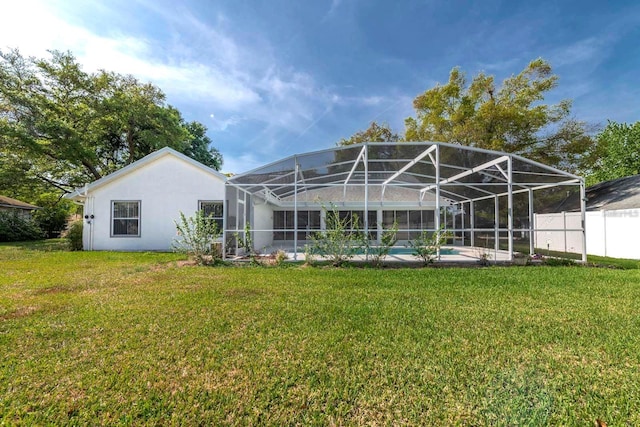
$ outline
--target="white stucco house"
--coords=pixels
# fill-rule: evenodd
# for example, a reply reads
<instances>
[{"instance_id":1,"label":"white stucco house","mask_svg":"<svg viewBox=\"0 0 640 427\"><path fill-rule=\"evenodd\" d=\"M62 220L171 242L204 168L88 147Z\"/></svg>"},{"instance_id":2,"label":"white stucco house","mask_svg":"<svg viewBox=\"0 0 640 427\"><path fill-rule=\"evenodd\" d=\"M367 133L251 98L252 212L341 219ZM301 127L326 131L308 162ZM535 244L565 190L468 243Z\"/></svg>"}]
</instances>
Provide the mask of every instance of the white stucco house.
<instances>
[{"instance_id":1,"label":"white stucco house","mask_svg":"<svg viewBox=\"0 0 640 427\"><path fill-rule=\"evenodd\" d=\"M66 197L84 205L83 246L85 250L101 250L134 251L146 250L169 251L176 234L175 222L182 211L188 217L201 208L212 214L222 228L226 177L220 173L168 147L165 147L115 172L77 190Z\"/></svg>"},{"instance_id":2,"label":"white stucco house","mask_svg":"<svg viewBox=\"0 0 640 427\"><path fill-rule=\"evenodd\" d=\"M66 196L84 205L84 250L169 250L176 235L175 221L181 211L188 217L200 209L214 217L223 231L221 240L225 256L242 255L240 241L248 224L255 249L264 254L282 248L295 260L327 225L327 215L335 213L350 229L368 237L371 245L378 244L384 231L397 224L398 254L424 231L435 233L444 230L451 232L449 242L460 256L473 260L475 248L491 248L494 259L512 260L515 251L534 250L535 228L533 219L536 212L547 212L561 200L571 200L584 217L584 181L580 177L512 154L438 142L405 142L401 143L364 143L293 155L229 178L169 148L164 148ZM562 228L584 240L584 228L580 225Z\"/></svg>"}]
</instances>

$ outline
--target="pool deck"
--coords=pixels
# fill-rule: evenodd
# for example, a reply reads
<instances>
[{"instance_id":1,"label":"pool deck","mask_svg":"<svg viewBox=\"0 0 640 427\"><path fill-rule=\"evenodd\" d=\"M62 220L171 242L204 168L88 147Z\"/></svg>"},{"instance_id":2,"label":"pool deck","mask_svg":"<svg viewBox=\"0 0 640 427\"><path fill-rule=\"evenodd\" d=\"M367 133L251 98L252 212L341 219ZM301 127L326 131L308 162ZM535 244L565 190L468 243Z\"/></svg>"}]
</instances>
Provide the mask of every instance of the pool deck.
<instances>
[{"instance_id":1,"label":"pool deck","mask_svg":"<svg viewBox=\"0 0 640 427\"><path fill-rule=\"evenodd\" d=\"M442 246L443 249L453 250L455 253L442 254L437 262L444 263L476 263L481 259L483 254L487 254L489 263L503 263L510 262L508 251L482 248L465 246ZM420 259L411 254L391 254L386 256L384 263L402 263L400 262L413 263L420 262ZM265 248L263 253L267 254L279 250L284 250L287 254L289 260L305 261L305 257L304 253L297 253L297 258L291 248L286 249L278 248ZM356 255L350 260L355 261L366 261L365 255ZM315 260L322 261L322 257L316 256Z\"/></svg>"}]
</instances>

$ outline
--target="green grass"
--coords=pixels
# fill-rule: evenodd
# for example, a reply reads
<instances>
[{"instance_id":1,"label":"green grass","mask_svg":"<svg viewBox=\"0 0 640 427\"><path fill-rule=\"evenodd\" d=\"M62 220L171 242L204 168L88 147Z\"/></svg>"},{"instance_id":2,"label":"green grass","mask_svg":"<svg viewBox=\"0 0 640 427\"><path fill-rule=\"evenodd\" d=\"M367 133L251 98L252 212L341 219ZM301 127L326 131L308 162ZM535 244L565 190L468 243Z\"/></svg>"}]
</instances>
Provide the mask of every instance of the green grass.
<instances>
[{"instance_id":1,"label":"green grass","mask_svg":"<svg viewBox=\"0 0 640 427\"><path fill-rule=\"evenodd\" d=\"M376 269L179 267L180 255L148 253L71 253L2 245L0 254L0 424L136 424L149 425L218 424L323 425L331 424L498 425L592 425L597 417L612 425L640 425L640 270L591 269L580 267L517 267L470 269Z\"/></svg>"},{"instance_id":2,"label":"green grass","mask_svg":"<svg viewBox=\"0 0 640 427\"><path fill-rule=\"evenodd\" d=\"M640 269L640 260L632 259L615 258L592 255L587 255L587 261L589 265L593 266L626 269ZM552 251L541 248L536 248L534 252L546 256L569 259L576 260L581 260L583 254L570 252L556 251ZM522 242L514 242L514 250L515 250L523 254L529 254L529 245Z\"/></svg>"}]
</instances>

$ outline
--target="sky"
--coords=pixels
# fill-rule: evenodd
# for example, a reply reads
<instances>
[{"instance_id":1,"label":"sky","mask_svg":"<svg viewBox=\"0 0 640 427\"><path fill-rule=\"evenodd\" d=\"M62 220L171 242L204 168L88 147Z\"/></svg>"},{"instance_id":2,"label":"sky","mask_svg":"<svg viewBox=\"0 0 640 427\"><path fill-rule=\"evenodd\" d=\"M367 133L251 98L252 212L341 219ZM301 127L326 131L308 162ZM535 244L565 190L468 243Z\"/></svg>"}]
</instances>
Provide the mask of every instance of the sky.
<instances>
[{"instance_id":1,"label":"sky","mask_svg":"<svg viewBox=\"0 0 640 427\"><path fill-rule=\"evenodd\" d=\"M368 127L371 121L389 124L398 133L404 130L404 119L414 114L412 99L438 83L446 83L450 70L458 65L470 78L481 71L496 76L497 82L522 70L531 60L541 57L549 61L559 78L558 86L544 101L554 103L566 98L573 100L573 117L602 127L610 120L631 123L640 120L640 3L636 0L527 1L299 0L244 1L240 0L183 1L145 0L9 0L3 3L0 19L0 50L18 48L23 55L48 57L47 50L71 51L87 73L101 69L135 76L141 81L154 83L166 93L168 103L178 108L187 121L197 120L207 126L209 137L224 156L223 171L240 173L288 155L333 147L336 142Z\"/></svg>"}]
</instances>

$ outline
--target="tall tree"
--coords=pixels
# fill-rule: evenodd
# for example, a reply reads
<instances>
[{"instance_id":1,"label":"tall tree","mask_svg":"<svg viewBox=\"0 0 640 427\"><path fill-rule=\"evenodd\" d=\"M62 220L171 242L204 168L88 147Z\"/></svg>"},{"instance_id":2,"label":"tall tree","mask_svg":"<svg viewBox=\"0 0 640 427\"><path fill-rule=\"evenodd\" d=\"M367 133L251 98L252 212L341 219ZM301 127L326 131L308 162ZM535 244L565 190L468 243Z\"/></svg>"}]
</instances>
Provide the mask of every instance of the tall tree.
<instances>
[{"instance_id":1,"label":"tall tree","mask_svg":"<svg viewBox=\"0 0 640 427\"><path fill-rule=\"evenodd\" d=\"M164 146L170 146L188 155L201 155L204 144L210 144L205 127L195 122L186 124L178 110L166 104L165 94L154 85L141 83L131 76L124 76L103 71L91 74L84 72L71 53L52 52L49 59L24 58L17 50L0 52L0 178L0 190L15 193L24 192L25 185L33 187L35 182L58 191L67 191L86 182L95 180ZM222 161L218 153L218 166Z\"/></svg>"},{"instance_id":2,"label":"tall tree","mask_svg":"<svg viewBox=\"0 0 640 427\"><path fill-rule=\"evenodd\" d=\"M457 68L452 69L447 84L435 86L413 99L416 116L405 119L405 139L409 141L440 141L521 154L531 159L570 170L576 170L584 153L593 143L586 125L570 117L571 101L565 100L553 105L543 103L546 94L557 86L558 77L553 73L550 64L541 58L533 61L521 72L504 80L500 87L496 87L494 76L480 73L468 83L463 72Z\"/></svg>"},{"instance_id":3,"label":"tall tree","mask_svg":"<svg viewBox=\"0 0 640 427\"><path fill-rule=\"evenodd\" d=\"M619 123L610 121L606 127L596 136L597 143L590 152L591 167L585 171L588 184L595 184L602 181L610 180L632 175L640 174L640 121L630 125L625 123Z\"/></svg>"},{"instance_id":4,"label":"tall tree","mask_svg":"<svg viewBox=\"0 0 640 427\"><path fill-rule=\"evenodd\" d=\"M185 124L185 129L188 131L189 135L187 139L187 146L184 152L185 154L206 165L216 170L220 170L223 163L223 159L221 154L216 148L211 145L212 141L206 134L207 127L198 122L195 121Z\"/></svg>"},{"instance_id":5,"label":"tall tree","mask_svg":"<svg viewBox=\"0 0 640 427\"><path fill-rule=\"evenodd\" d=\"M343 146L367 142L396 142L400 140L400 136L392 131L387 123L379 124L377 122L373 121L366 130L357 132L347 139L343 138L336 144Z\"/></svg>"}]
</instances>

